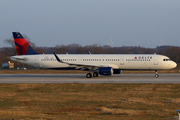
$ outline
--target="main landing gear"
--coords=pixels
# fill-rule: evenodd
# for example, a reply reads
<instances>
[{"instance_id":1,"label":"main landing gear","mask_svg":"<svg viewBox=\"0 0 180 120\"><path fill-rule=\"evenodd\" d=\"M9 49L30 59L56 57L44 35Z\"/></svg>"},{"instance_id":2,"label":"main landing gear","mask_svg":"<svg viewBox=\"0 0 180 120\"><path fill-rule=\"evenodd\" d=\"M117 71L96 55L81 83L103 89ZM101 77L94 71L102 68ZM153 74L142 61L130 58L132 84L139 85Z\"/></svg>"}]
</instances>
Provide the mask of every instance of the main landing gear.
<instances>
[{"instance_id":1,"label":"main landing gear","mask_svg":"<svg viewBox=\"0 0 180 120\"><path fill-rule=\"evenodd\" d=\"M155 72L155 77L158 78L159 76L157 69Z\"/></svg>"},{"instance_id":2,"label":"main landing gear","mask_svg":"<svg viewBox=\"0 0 180 120\"><path fill-rule=\"evenodd\" d=\"M91 73L87 73L86 76L87 78L91 78L92 76L92 74ZM98 72L93 72L93 77L98 77Z\"/></svg>"},{"instance_id":3,"label":"main landing gear","mask_svg":"<svg viewBox=\"0 0 180 120\"><path fill-rule=\"evenodd\" d=\"M92 76L92 74L91 73L87 73L86 76L87 78L91 78Z\"/></svg>"}]
</instances>

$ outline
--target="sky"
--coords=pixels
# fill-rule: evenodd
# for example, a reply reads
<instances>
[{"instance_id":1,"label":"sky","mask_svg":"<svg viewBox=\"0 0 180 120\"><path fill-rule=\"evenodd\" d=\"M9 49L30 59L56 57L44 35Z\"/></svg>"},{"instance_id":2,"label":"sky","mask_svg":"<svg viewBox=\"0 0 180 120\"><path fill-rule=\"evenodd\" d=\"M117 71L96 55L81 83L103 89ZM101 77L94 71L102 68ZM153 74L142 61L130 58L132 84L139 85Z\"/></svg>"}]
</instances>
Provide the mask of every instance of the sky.
<instances>
[{"instance_id":1,"label":"sky","mask_svg":"<svg viewBox=\"0 0 180 120\"><path fill-rule=\"evenodd\" d=\"M82 46L95 44L102 45L108 45L111 39L114 44L112 46L116 47L127 46L138 46L150 48L155 48L160 45L165 45L180 46L180 0L0 0L0 47L7 47L8 45L4 43L4 40L12 38L12 32L20 32L28 36L33 43L40 47L54 47L57 45L81 44ZM139 41L138 44L134 40Z\"/></svg>"}]
</instances>

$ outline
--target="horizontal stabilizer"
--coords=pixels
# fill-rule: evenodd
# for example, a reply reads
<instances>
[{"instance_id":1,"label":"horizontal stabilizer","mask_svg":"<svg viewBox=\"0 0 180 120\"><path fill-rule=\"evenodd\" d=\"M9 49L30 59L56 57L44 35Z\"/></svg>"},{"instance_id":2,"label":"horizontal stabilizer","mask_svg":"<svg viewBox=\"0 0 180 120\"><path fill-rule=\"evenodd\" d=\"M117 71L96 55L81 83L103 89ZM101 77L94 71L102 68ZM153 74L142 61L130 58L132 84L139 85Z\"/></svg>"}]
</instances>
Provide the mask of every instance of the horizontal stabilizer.
<instances>
[{"instance_id":1,"label":"horizontal stabilizer","mask_svg":"<svg viewBox=\"0 0 180 120\"><path fill-rule=\"evenodd\" d=\"M27 61L29 59L25 57L15 56L13 56L9 58L12 60L19 61Z\"/></svg>"}]
</instances>

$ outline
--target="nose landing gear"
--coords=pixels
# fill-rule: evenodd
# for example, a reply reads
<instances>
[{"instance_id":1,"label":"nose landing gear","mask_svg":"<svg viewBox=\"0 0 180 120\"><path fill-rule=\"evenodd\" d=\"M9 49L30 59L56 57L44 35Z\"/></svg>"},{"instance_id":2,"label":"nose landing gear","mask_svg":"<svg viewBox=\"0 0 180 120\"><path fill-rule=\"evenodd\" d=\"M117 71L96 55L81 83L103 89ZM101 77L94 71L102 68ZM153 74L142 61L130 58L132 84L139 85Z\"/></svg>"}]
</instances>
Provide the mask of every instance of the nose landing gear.
<instances>
[{"instance_id":1,"label":"nose landing gear","mask_svg":"<svg viewBox=\"0 0 180 120\"><path fill-rule=\"evenodd\" d=\"M157 69L155 72L155 77L158 78L159 76Z\"/></svg>"}]
</instances>

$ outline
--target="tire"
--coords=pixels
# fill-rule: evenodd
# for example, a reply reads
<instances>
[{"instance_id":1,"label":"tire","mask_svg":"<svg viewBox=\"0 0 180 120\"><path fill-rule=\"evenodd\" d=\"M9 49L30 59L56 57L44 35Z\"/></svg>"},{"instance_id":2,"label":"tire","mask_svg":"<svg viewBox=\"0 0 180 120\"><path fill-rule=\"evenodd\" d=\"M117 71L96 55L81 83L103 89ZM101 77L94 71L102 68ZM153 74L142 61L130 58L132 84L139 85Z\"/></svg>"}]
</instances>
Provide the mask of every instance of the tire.
<instances>
[{"instance_id":1,"label":"tire","mask_svg":"<svg viewBox=\"0 0 180 120\"><path fill-rule=\"evenodd\" d=\"M98 73L96 72L94 72L93 75L93 77L98 77Z\"/></svg>"},{"instance_id":2,"label":"tire","mask_svg":"<svg viewBox=\"0 0 180 120\"><path fill-rule=\"evenodd\" d=\"M87 73L86 76L87 78L91 78L92 76L92 74L91 73Z\"/></svg>"},{"instance_id":3,"label":"tire","mask_svg":"<svg viewBox=\"0 0 180 120\"><path fill-rule=\"evenodd\" d=\"M159 76L159 74L155 74L155 77L158 78Z\"/></svg>"}]
</instances>

